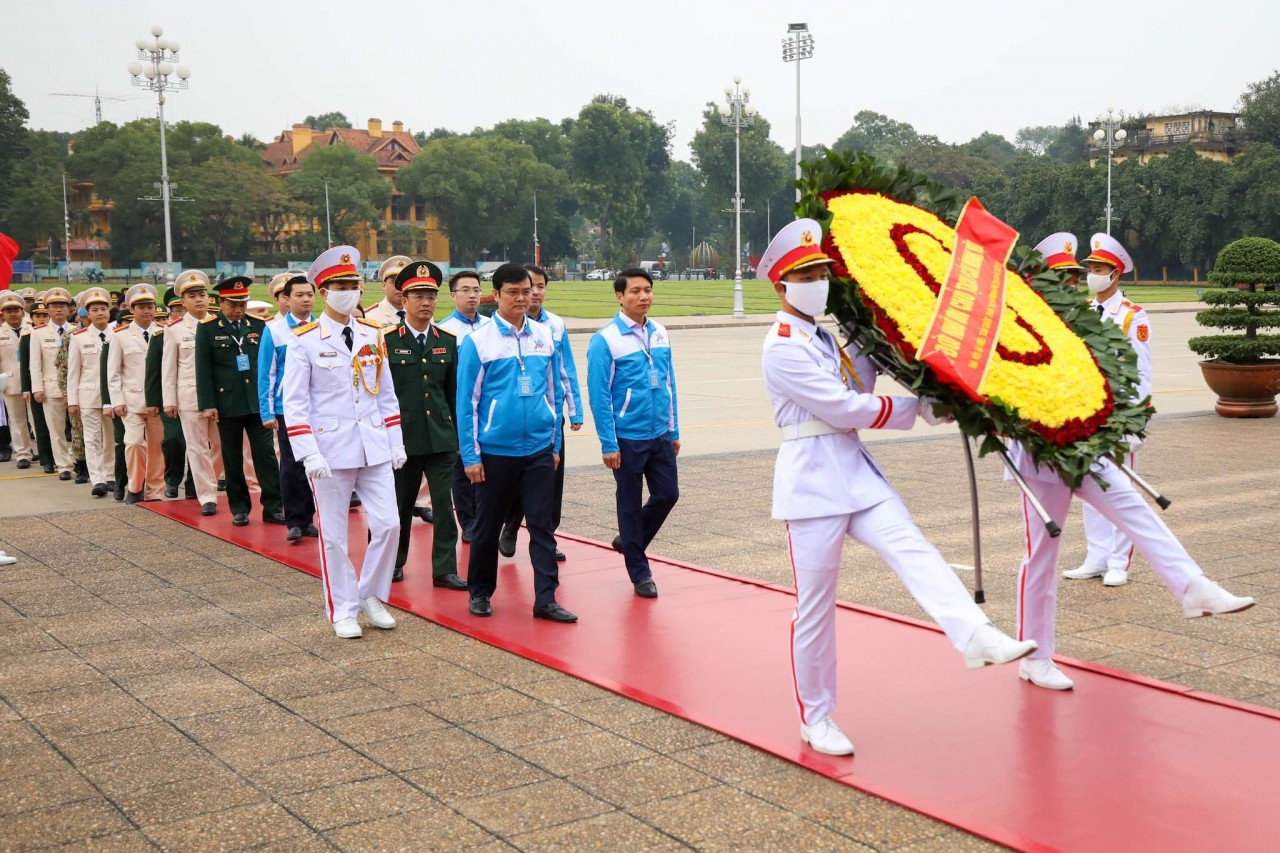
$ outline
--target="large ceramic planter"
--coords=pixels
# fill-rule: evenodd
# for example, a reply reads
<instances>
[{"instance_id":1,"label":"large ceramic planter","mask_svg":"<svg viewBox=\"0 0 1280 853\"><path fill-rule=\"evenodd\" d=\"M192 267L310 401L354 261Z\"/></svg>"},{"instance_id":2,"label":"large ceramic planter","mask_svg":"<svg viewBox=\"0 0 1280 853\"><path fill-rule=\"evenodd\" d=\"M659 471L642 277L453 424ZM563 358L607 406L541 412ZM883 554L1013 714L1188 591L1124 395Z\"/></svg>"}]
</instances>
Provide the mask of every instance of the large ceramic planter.
<instances>
[{"instance_id":1,"label":"large ceramic planter","mask_svg":"<svg viewBox=\"0 0 1280 853\"><path fill-rule=\"evenodd\" d=\"M1241 365L1226 363L1216 360L1203 360L1199 363L1207 385L1219 396L1214 411L1225 417L1274 417L1278 410L1275 397L1280 390L1280 360L1273 360L1258 364Z\"/></svg>"}]
</instances>

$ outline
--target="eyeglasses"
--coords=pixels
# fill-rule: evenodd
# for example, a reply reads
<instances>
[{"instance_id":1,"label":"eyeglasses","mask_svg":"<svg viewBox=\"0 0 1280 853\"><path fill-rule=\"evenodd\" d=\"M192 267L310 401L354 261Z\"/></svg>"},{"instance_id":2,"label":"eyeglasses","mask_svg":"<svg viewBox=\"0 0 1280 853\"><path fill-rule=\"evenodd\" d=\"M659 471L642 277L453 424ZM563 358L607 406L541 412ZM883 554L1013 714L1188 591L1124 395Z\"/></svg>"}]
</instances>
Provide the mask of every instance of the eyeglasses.
<instances>
[{"instance_id":1,"label":"eyeglasses","mask_svg":"<svg viewBox=\"0 0 1280 853\"><path fill-rule=\"evenodd\" d=\"M460 295L469 296L477 295L481 292L479 288L469 288L458 287L455 292Z\"/></svg>"},{"instance_id":2,"label":"eyeglasses","mask_svg":"<svg viewBox=\"0 0 1280 853\"><path fill-rule=\"evenodd\" d=\"M510 298L530 298L533 292L531 288L523 288L525 289L515 290L504 289L500 291L500 295L506 296Z\"/></svg>"}]
</instances>

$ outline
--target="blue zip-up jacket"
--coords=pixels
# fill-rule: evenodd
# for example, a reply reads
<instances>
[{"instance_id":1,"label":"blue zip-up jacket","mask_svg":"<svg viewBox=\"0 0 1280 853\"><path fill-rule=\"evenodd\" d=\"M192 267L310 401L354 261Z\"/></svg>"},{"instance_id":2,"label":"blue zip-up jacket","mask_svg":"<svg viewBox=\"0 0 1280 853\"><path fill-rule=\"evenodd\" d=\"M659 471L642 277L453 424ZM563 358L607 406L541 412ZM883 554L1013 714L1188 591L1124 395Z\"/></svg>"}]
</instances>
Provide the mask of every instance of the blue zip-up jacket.
<instances>
[{"instance_id":1,"label":"blue zip-up jacket","mask_svg":"<svg viewBox=\"0 0 1280 853\"><path fill-rule=\"evenodd\" d=\"M456 406L460 451L464 466L480 464L482 453L504 456L528 456L551 447L554 453L560 453L558 422L563 399L559 380L559 358L551 329L527 318L520 332L495 313L492 323L485 324L463 340L459 346ZM528 382L529 396L520 395L522 379Z\"/></svg>"},{"instance_id":2,"label":"blue zip-up jacket","mask_svg":"<svg viewBox=\"0 0 1280 853\"><path fill-rule=\"evenodd\" d=\"M283 415L283 376L288 343L293 331L301 323L290 313L285 313L282 319L278 316L269 321L262 336L258 356L258 387L259 409L263 423Z\"/></svg>"},{"instance_id":3,"label":"blue zip-up jacket","mask_svg":"<svg viewBox=\"0 0 1280 853\"><path fill-rule=\"evenodd\" d=\"M620 312L609 324L594 334L588 346L588 392L596 430L604 453L619 452L617 439L646 440L665 437L673 441L679 441L677 392L668 331L660 324L648 318L643 328L633 324Z\"/></svg>"},{"instance_id":4,"label":"blue zip-up jacket","mask_svg":"<svg viewBox=\"0 0 1280 853\"><path fill-rule=\"evenodd\" d=\"M570 424L581 424L584 420L578 377L570 345L566 324L560 316L544 309L536 320L549 328L556 343L560 367L559 376L566 411Z\"/></svg>"}]
</instances>

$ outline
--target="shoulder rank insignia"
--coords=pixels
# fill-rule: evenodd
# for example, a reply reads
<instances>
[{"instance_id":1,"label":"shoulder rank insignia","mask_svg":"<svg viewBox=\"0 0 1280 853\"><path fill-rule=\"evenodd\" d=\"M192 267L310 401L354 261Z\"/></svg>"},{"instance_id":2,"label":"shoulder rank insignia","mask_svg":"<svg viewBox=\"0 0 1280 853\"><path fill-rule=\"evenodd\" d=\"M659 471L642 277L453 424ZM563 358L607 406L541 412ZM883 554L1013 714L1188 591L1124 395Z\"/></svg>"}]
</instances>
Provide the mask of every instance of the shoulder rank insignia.
<instances>
[{"instance_id":1,"label":"shoulder rank insignia","mask_svg":"<svg viewBox=\"0 0 1280 853\"><path fill-rule=\"evenodd\" d=\"M357 320L364 325L380 330L383 328L382 324L376 321L368 319L364 317L358 317Z\"/></svg>"},{"instance_id":2,"label":"shoulder rank insignia","mask_svg":"<svg viewBox=\"0 0 1280 853\"><path fill-rule=\"evenodd\" d=\"M72 334L74 335L78 335L88 330L89 327L84 327L73 332Z\"/></svg>"},{"instance_id":3,"label":"shoulder rank insignia","mask_svg":"<svg viewBox=\"0 0 1280 853\"><path fill-rule=\"evenodd\" d=\"M205 317L201 319L200 323L203 324L214 322L217 318L217 315L213 312L209 312Z\"/></svg>"},{"instance_id":4,"label":"shoulder rank insignia","mask_svg":"<svg viewBox=\"0 0 1280 853\"><path fill-rule=\"evenodd\" d=\"M433 324L432 328L439 333L442 333L451 337L456 338L456 334L448 330L437 325Z\"/></svg>"},{"instance_id":5,"label":"shoulder rank insignia","mask_svg":"<svg viewBox=\"0 0 1280 853\"><path fill-rule=\"evenodd\" d=\"M785 323L778 323L778 336L783 337L791 337L791 328L789 324Z\"/></svg>"},{"instance_id":6,"label":"shoulder rank insignia","mask_svg":"<svg viewBox=\"0 0 1280 853\"><path fill-rule=\"evenodd\" d=\"M158 337L162 336L165 328L161 327L156 329L153 333L153 337Z\"/></svg>"},{"instance_id":7,"label":"shoulder rank insignia","mask_svg":"<svg viewBox=\"0 0 1280 853\"><path fill-rule=\"evenodd\" d=\"M301 335L319 327L319 323L316 321L312 321L296 326L293 331L295 335Z\"/></svg>"},{"instance_id":8,"label":"shoulder rank insignia","mask_svg":"<svg viewBox=\"0 0 1280 853\"><path fill-rule=\"evenodd\" d=\"M183 322L183 317L177 317L172 319L167 323L167 327L171 327Z\"/></svg>"}]
</instances>

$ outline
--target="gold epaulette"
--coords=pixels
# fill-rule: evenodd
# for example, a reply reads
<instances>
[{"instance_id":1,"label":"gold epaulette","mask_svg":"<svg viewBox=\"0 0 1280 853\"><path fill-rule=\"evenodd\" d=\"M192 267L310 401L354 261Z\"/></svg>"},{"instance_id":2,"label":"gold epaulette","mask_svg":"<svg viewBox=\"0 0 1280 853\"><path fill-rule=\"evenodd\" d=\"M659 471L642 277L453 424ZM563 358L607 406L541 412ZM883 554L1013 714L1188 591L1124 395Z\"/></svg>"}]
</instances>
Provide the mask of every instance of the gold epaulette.
<instances>
[{"instance_id":1,"label":"gold epaulette","mask_svg":"<svg viewBox=\"0 0 1280 853\"><path fill-rule=\"evenodd\" d=\"M165 327L160 327L155 330L152 334L153 337L158 337L162 336Z\"/></svg>"},{"instance_id":2,"label":"gold epaulette","mask_svg":"<svg viewBox=\"0 0 1280 853\"><path fill-rule=\"evenodd\" d=\"M304 324L300 324L293 329L293 333L296 335L302 335L319 327L319 323L316 321L311 321Z\"/></svg>"},{"instance_id":3,"label":"gold epaulette","mask_svg":"<svg viewBox=\"0 0 1280 853\"><path fill-rule=\"evenodd\" d=\"M170 327L178 324L183 321L183 317L177 317L172 319L168 322L167 327Z\"/></svg>"},{"instance_id":4,"label":"gold epaulette","mask_svg":"<svg viewBox=\"0 0 1280 853\"><path fill-rule=\"evenodd\" d=\"M456 333L450 331L437 325L433 324L433 328L437 331L445 334L456 339Z\"/></svg>"},{"instance_id":5,"label":"gold epaulette","mask_svg":"<svg viewBox=\"0 0 1280 853\"><path fill-rule=\"evenodd\" d=\"M77 330L72 333L73 335L77 335L87 331L91 327L84 327Z\"/></svg>"},{"instance_id":6,"label":"gold epaulette","mask_svg":"<svg viewBox=\"0 0 1280 853\"><path fill-rule=\"evenodd\" d=\"M1122 304L1136 312L1144 310L1143 307L1127 300L1128 299L1122 299Z\"/></svg>"},{"instance_id":7,"label":"gold epaulette","mask_svg":"<svg viewBox=\"0 0 1280 853\"><path fill-rule=\"evenodd\" d=\"M217 319L217 315L213 312L209 312L205 317L200 320L200 323L203 324L213 322Z\"/></svg>"},{"instance_id":8,"label":"gold epaulette","mask_svg":"<svg viewBox=\"0 0 1280 853\"><path fill-rule=\"evenodd\" d=\"M376 321L368 319L364 317L357 317L357 321L373 328L381 330L384 326L382 324Z\"/></svg>"}]
</instances>

